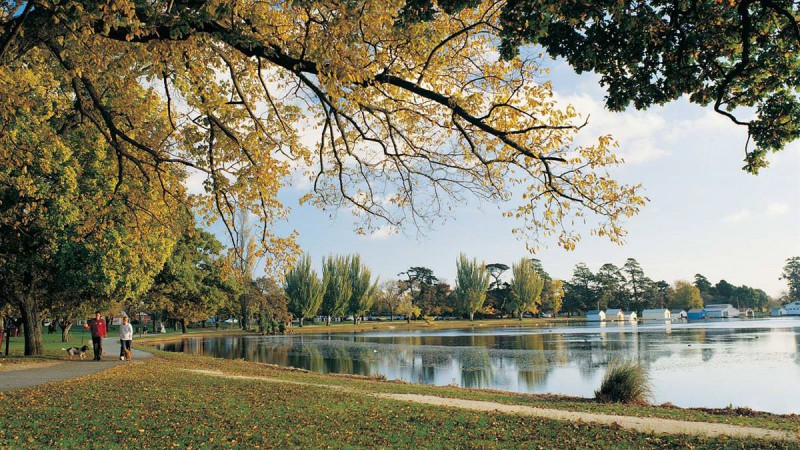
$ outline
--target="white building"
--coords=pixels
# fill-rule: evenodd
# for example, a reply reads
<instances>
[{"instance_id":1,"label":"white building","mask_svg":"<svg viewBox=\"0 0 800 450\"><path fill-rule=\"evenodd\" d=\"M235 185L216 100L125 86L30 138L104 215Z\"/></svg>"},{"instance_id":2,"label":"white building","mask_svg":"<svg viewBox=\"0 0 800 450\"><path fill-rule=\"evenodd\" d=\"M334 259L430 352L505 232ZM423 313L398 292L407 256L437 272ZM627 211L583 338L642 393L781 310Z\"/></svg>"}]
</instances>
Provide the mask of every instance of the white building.
<instances>
[{"instance_id":1,"label":"white building","mask_svg":"<svg viewBox=\"0 0 800 450\"><path fill-rule=\"evenodd\" d=\"M731 304L711 304L704 307L708 319L719 318L733 318L739 316L739 310Z\"/></svg>"},{"instance_id":2,"label":"white building","mask_svg":"<svg viewBox=\"0 0 800 450\"><path fill-rule=\"evenodd\" d=\"M778 317L786 315L787 313L786 309L782 307L776 307L771 310L771 316L776 317Z\"/></svg>"},{"instance_id":3,"label":"white building","mask_svg":"<svg viewBox=\"0 0 800 450\"><path fill-rule=\"evenodd\" d=\"M606 317L604 312L599 310L589 310L591 311L587 311L586 318L587 322L588 321L596 322L605 321Z\"/></svg>"},{"instance_id":4,"label":"white building","mask_svg":"<svg viewBox=\"0 0 800 450\"><path fill-rule=\"evenodd\" d=\"M671 314L668 309L645 309L642 312L641 320L671 320Z\"/></svg>"},{"instance_id":5,"label":"white building","mask_svg":"<svg viewBox=\"0 0 800 450\"><path fill-rule=\"evenodd\" d=\"M783 306L786 312L785 315L795 315L800 316L800 301L797 301L790 303Z\"/></svg>"},{"instance_id":6,"label":"white building","mask_svg":"<svg viewBox=\"0 0 800 450\"><path fill-rule=\"evenodd\" d=\"M634 311L627 311L623 312L624 321L636 322L638 317L636 312Z\"/></svg>"},{"instance_id":7,"label":"white building","mask_svg":"<svg viewBox=\"0 0 800 450\"><path fill-rule=\"evenodd\" d=\"M624 321L624 314L622 310L620 309L607 309L605 312L605 320L610 321Z\"/></svg>"}]
</instances>

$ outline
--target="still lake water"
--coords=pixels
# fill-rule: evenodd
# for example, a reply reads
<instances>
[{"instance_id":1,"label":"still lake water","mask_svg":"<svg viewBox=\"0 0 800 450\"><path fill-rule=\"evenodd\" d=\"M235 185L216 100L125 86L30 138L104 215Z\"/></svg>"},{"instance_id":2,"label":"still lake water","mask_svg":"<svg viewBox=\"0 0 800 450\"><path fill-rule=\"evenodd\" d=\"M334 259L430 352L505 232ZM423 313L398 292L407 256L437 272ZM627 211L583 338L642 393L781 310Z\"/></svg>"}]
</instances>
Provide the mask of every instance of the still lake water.
<instances>
[{"instance_id":1,"label":"still lake water","mask_svg":"<svg viewBox=\"0 0 800 450\"><path fill-rule=\"evenodd\" d=\"M655 403L669 402L683 407L708 407L743 406L776 413L800 413L800 397L797 390L800 385L800 317L694 323L618 324L587 324L488 328L480 327L445 330L386 331L255 337L188 338L181 341L159 344L159 349L304 368L315 372L369 375L382 374L388 378L427 384L499 389L527 393L554 393L590 398L599 385L609 362L615 358L638 360L646 366L653 382Z\"/></svg>"}]
</instances>

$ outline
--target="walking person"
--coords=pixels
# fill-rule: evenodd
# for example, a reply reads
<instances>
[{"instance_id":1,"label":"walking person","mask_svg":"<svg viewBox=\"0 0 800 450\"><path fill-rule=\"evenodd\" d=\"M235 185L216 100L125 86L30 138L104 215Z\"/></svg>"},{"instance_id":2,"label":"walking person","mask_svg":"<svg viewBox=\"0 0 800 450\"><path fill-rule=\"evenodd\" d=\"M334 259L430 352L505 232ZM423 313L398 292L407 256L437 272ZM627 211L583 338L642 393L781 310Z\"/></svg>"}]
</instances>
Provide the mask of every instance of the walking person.
<instances>
[{"instance_id":1,"label":"walking person","mask_svg":"<svg viewBox=\"0 0 800 450\"><path fill-rule=\"evenodd\" d=\"M95 312L95 318L87 321L84 325L84 327L90 330L92 338L94 358L95 361L100 361L101 359L103 349L102 344L102 339L106 337L107 333L106 321L102 318L99 310Z\"/></svg>"},{"instance_id":2,"label":"walking person","mask_svg":"<svg viewBox=\"0 0 800 450\"><path fill-rule=\"evenodd\" d=\"M126 314L122 318L122 323L119 328L120 344L120 360L130 360L131 346L133 334L133 330L132 326L129 322L129 318Z\"/></svg>"}]
</instances>

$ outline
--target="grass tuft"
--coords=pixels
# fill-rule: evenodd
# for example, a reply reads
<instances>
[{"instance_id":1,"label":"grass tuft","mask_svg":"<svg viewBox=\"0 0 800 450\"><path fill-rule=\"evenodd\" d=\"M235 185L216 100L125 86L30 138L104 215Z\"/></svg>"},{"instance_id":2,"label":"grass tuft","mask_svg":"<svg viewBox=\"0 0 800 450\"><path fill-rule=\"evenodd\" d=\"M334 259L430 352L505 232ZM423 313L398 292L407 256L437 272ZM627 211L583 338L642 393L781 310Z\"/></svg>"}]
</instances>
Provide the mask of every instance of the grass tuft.
<instances>
[{"instance_id":1,"label":"grass tuft","mask_svg":"<svg viewBox=\"0 0 800 450\"><path fill-rule=\"evenodd\" d=\"M619 362L615 360L610 363L599 390L595 391L595 399L601 402L608 403L648 404L652 397L651 382L646 370L644 366L633 361Z\"/></svg>"}]
</instances>

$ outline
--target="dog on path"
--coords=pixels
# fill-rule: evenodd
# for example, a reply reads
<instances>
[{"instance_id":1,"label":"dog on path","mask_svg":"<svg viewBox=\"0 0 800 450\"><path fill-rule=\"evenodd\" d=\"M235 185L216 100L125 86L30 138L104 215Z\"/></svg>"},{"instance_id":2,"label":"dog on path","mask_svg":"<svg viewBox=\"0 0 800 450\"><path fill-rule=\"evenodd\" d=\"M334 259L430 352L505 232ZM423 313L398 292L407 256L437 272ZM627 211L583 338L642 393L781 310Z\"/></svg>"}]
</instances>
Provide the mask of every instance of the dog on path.
<instances>
[{"instance_id":1,"label":"dog on path","mask_svg":"<svg viewBox=\"0 0 800 450\"><path fill-rule=\"evenodd\" d=\"M85 360L87 352L89 347L85 345L81 347L76 347L62 348L63 351L66 351L69 356L69 358L71 361L73 356L79 356L81 360Z\"/></svg>"}]
</instances>

